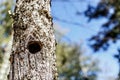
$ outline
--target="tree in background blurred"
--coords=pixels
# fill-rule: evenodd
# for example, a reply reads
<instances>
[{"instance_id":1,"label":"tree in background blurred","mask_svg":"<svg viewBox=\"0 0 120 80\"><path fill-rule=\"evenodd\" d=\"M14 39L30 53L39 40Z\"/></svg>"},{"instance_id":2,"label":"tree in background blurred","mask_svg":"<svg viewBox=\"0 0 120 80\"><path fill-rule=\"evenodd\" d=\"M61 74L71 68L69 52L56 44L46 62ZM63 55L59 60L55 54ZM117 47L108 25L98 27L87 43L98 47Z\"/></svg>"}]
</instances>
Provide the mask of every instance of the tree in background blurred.
<instances>
[{"instance_id":1,"label":"tree in background blurred","mask_svg":"<svg viewBox=\"0 0 120 80\"><path fill-rule=\"evenodd\" d=\"M89 5L87 10L86 10L84 14L85 14L85 16L89 17L89 21L93 19L98 19L102 17L103 19L104 17L108 19L108 21L103 24L101 29L98 33L98 34L94 36L89 40L91 41L95 41L95 42L91 44L91 47L95 50L93 51L97 51L101 48L104 48L102 49L107 50L109 46L110 43L109 42L110 40L114 42L112 43L116 43L120 38L120 18L119 20L120 16L120 4L119 6L120 0L101 0L97 6L98 7L94 7L91 5Z\"/></svg>"},{"instance_id":2,"label":"tree in background blurred","mask_svg":"<svg viewBox=\"0 0 120 80\"><path fill-rule=\"evenodd\" d=\"M12 22L12 18L10 18L10 15L8 13L9 9L10 11L13 3L13 1L11 0L7 1L4 1L4 2L0 4L0 64L3 60L3 56L6 52L6 48L8 45L9 40L10 42L11 36L11 32L12 34L11 28Z\"/></svg>"},{"instance_id":3,"label":"tree in background blurred","mask_svg":"<svg viewBox=\"0 0 120 80\"><path fill-rule=\"evenodd\" d=\"M57 58L58 68L59 76L59 80L94 80L98 79L95 77L97 77L97 73L99 70L97 64L98 61L96 60L91 60L93 59L89 56L85 56L83 53L85 52L81 52L80 47L80 46L76 44L72 44L60 43L59 45L58 43L56 54L57 52Z\"/></svg>"},{"instance_id":4,"label":"tree in background blurred","mask_svg":"<svg viewBox=\"0 0 120 80\"><path fill-rule=\"evenodd\" d=\"M58 45L56 52L57 54L57 59L59 60L57 60L59 75L59 79L62 80L74 80L72 79L77 80L96 80L98 68L97 66L97 62L94 60L92 60L90 56L87 56L86 58L85 54L84 56L82 51L81 53L80 47L79 45L73 44L72 43L70 44L59 42ZM11 10L13 4L13 0L8 0L4 1L1 5L0 3L0 60L1 64L3 62L5 63L1 65L7 64L3 61L5 61L9 59L5 57L6 51L7 53L6 48L8 45L9 40L11 40L11 36L12 30L11 32L12 19L11 19L9 14L8 13L9 10ZM6 78L2 77L2 72L3 68L6 73L3 74L3 76L5 76L7 72L6 72L7 69L3 66L0 71L1 71L0 78L0 79L2 78L2 80ZM59 36L58 39L61 35L62 38L62 35L58 34L61 32L56 31Z\"/></svg>"},{"instance_id":5,"label":"tree in background blurred","mask_svg":"<svg viewBox=\"0 0 120 80\"><path fill-rule=\"evenodd\" d=\"M4 0L2 1L4 2L0 1L0 80L7 80L6 76L8 72L9 66L8 67L9 63L9 60L8 62L9 56L11 54L9 54L11 50L11 38L12 40L11 36L12 30L11 32L12 19L8 13L9 10L11 10L13 3L14 5L13 0L8 0L4 1Z\"/></svg>"},{"instance_id":6,"label":"tree in background blurred","mask_svg":"<svg viewBox=\"0 0 120 80\"><path fill-rule=\"evenodd\" d=\"M107 18L108 21L103 24L99 32L95 36L91 37L90 42L91 42L90 46L92 47L94 51L98 51L102 48L103 50L107 50L110 44L111 44L110 41L114 42L112 43L117 43L115 42L119 41L120 37L120 0L102 0L98 3L97 7L93 7L92 5L89 5L87 10L84 13L86 17L89 17L89 21L93 19L98 19L102 17L103 18ZM117 60L118 58L119 67L120 69L120 52L119 47L118 50L119 54L118 54L114 56ZM120 71L119 69L118 80L120 79Z\"/></svg>"},{"instance_id":7,"label":"tree in background blurred","mask_svg":"<svg viewBox=\"0 0 120 80\"><path fill-rule=\"evenodd\" d=\"M9 10L11 10L13 3L13 1L11 0L7 1L4 1L4 2L0 4L0 44L3 44L4 46L3 42L8 42L9 40L9 38L12 32L11 29L12 22L12 18L10 18L10 15L8 13ZM5 50L1 51L4 52L4 51Z\"/></svg>"}]
</instances>

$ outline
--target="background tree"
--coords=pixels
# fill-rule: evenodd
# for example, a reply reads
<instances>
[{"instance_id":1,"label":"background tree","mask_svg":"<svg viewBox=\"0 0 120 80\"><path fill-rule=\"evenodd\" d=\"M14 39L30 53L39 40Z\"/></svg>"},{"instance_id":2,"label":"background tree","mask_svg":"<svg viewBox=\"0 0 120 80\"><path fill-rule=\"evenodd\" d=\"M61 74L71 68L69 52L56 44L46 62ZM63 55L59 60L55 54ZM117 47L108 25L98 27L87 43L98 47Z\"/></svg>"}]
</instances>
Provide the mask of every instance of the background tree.
<instances>
[{"instance_id":1,"label":"background tree","mask_svg":"<svg viewBox=\"0 0 120 80\"><path fill-rule=\"evenodd\" d=\"M96 80L97 74L97 73L99 70L97 64L97 59L96 61L92 60L92 58L88 56L86 56L83 54L84 53L80 51L80 46L76 44L69 44L63 43L59 43L57 47L57 60L59 76L59 80Z\"/></svg>"},{"instance_id":2,"label":"background tree","mask_svg":"<svg viewBox=\"0 0 120 80\"><path fill-rule=\"evenodd\" d=\"M12 21L12 17L11 19L9 13L8 15L8 10L10 10L10 8L11 10L13 3L14 5L13 0L7 0L2 2L1 0L0 7L0 80L7 80L7 77L6 76L8 72L9 68L9 63L8 58L9 60L9 54L10 56L9 52L11 52L11 33L12 33L11 29Z\"/></svg>"},{"instance_id":3,"label":"background tree","mask_svg":"<svg viewBox=\"0 0 120 80\"><path fill-rule=\"evenodd\" d=\"M4 2L0 4L0 45L1 43L0 48L0 54L2 57L4 53L5 55L6 50L5 52L5 48L9 45L7 45L10 39L11 39L11 35L12 31L11 33L12 18L10 18L10 14L9 16L8 12L11 8L13 3L13 1L11 0L7 1L4 1ZM2 61L2 58L0 58L1 60L0 61Z\"/></svg>"},{"instance_id":4,"label":"background tree","mask_svg":"<svg viewBox=\"0 0 120 80\"><path fill-rule=\"evenodd\" d=\"M88 8L85 12L85 16L89 17L89 20L93 19L97 19L101 17L104 17L108 19L108 21L103 24L101 29L98 33L98 34L94 36L89 40L92 41L96 41L90 45L92 46L90 47L93 47L94 51L98 51L100 48L104 48L102 49L107 50L108 47L110 43L108 42L111 40L115 43L116 41L120 39L120 29L119 25L120 25L119 19L120 15L119 12L120 14L119 9L119 0L101 0L99 4L98 3L97 7L94 7L90 5L89 4Z\"/></svg>"},{"instance_id":5,"label":"background tree","mask_svg":"<svg viewBox=\"0 0 120 80\"><path fill-rule=\"evenodd\" d=\"M98 3L97 7L92 7L94 6L89 5L87 10L86 10L84 14L85 14L85 16L89 17L89 20L96 19L101 18L99 17L104 17L108 19L108 21L103 24L100 31L95 36L91 37L90 42L91 42L90 46L92 47L94 51L98 51L101 48L105 50L107 50L110 44L109 40L110 41L114 41L112 42L115 43L120 39L120 7L119 3L120 5L120 0L102 0ZM120 54L117 54L114 56L117 60L118 58L119 67L120 69ZM119 69L118 80L120 79L120 71ZM118 53L120 53L119 48L118 49Z\"/></svg>"}]
</instances>

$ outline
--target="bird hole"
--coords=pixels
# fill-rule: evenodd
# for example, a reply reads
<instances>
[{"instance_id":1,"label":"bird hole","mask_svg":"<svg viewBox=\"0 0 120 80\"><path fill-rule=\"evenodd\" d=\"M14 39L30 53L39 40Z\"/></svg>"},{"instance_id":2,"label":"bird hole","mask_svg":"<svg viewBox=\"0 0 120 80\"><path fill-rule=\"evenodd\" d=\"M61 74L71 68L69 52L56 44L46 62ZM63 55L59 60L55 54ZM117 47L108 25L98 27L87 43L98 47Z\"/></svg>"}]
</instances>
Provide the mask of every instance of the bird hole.
<instances>
[{"instance_id":1,"label":"bird hole","mask_svg":"<svg viewBox=\"0 0 120 80\"><path fill-rule=\"evenodd\" d=\"M41 51L42 47L41 42L37 41L31 41L29 42L27 47L30 53L34 54L40 51Z\"/></svg>"}]
</instances>

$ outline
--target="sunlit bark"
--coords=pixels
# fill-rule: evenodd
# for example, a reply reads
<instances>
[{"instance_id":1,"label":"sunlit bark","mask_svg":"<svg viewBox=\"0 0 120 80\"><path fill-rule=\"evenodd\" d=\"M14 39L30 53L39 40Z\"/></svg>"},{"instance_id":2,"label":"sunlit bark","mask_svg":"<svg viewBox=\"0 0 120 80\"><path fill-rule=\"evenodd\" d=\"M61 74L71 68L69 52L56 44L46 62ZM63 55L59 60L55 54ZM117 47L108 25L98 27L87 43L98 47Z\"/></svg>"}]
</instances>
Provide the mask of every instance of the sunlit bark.
<instances>
[{"instance_id":1,"label":"sunlit bark","mask_svg":"<svg viewBox=\"0 0 120 80\"><path fill-rule=\"evenodd\" d=\"M50 0L17 0L14 12L14 15L12 16L14 20L13 27L14 32L13 35L13 39L12 52L10 58L10 64L11 62L10 70L8 78L10 80L56 80L57 78L55 53L55 40L53 27L52 22L52 18L50 14Z\"/></svg>"}]
</instances>

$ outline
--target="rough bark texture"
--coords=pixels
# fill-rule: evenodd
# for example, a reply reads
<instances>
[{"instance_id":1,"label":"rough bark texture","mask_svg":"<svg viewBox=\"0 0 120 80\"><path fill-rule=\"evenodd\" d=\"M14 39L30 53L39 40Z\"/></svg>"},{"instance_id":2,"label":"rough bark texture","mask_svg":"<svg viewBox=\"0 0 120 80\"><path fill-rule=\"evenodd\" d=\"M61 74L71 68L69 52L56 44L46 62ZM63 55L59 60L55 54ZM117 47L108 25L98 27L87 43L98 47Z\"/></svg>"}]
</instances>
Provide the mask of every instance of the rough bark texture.
<instances>
[{"instance_id":1,"label":"rough bark texture","mask_svg":"<svg viewBox=\"0 0 120 80\"><path fill-rule=\"evenodd\" d=\"M10 80L56 80L57 78L55 55L55 42L54 31L52 25L52 18L50 14L50 0L17 0L13 17L14 18L13 29L14 30L13 39L12 52L10 56L10 61L11 63L10 70L8 78Z\"/></svg>"}]
</instances>

